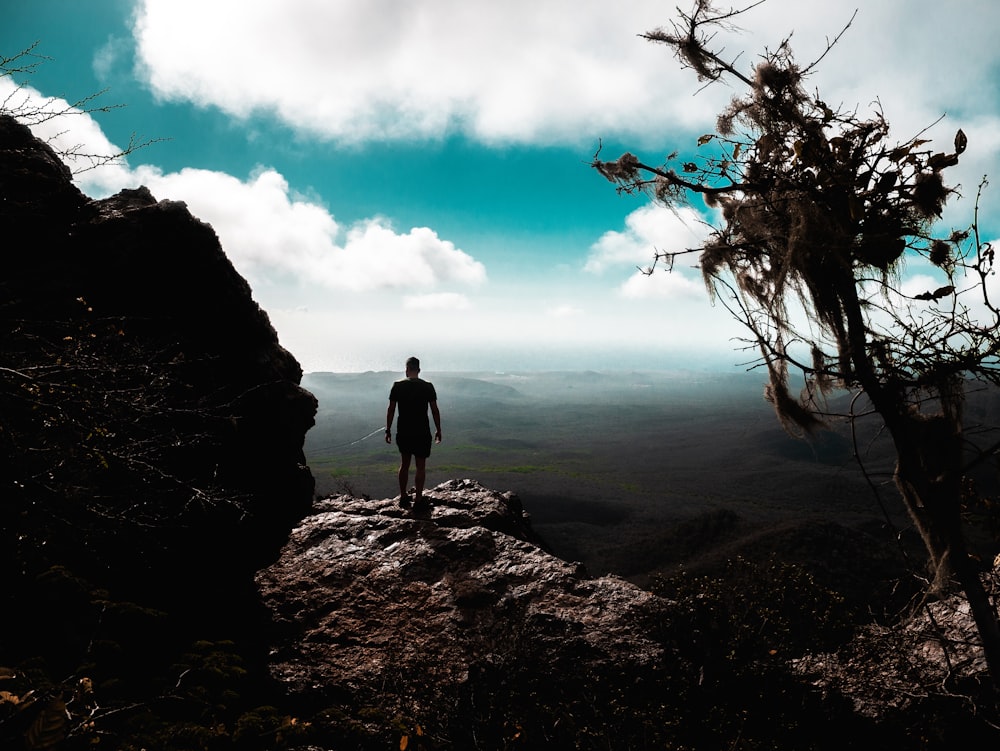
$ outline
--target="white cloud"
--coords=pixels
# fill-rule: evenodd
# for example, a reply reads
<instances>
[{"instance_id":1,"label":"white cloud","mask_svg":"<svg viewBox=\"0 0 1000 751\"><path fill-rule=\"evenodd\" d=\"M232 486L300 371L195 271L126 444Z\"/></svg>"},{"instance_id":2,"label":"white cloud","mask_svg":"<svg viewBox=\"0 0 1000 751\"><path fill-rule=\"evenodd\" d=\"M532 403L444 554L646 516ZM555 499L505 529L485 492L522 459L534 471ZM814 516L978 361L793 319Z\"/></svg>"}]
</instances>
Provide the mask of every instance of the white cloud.
<instances>
[{"instance_id":1,"label":"white cloud","mask_svg":"<svg viewBox=\"0 0 1000 751\"><path fill-rule=\"evenodd\" d=\"M612 7L602 0L509 0L493 3L442 0L317 3L313 0L143 0L137 9L134 29L141 69L158 96L220 108L239 118L255 112L273 113L297 128L338 140L438 137L455 128L484 140L543 141L587 140L614 134L661 137L663 129L709 122L732 91L720 85L693 96L701 84L672 59L670 50L637 37L676 18L675 9L656 0L640 0ZM878 97L907 138L943 114L979 109L995 68L994 31L1000 24L1000 6L972 0L885 0L862 7L845 35L820 66L814 80L829 103L866 108ZM738 18L738 31L719 34L717 41L747 70L764 46L774 50L789 33L800 61L807 64L822 54L825 44L851 20L852 6L773 0ZM977 61L951 51L976 49Z\"/></svg>"},{"instance_id":2,"label":"white cloud","mask_svg":"<svg viewBox=\"0 0 1000 751\"><path fill-rule=\"evenodd\" d=\"M132 169L125 160L77 174L76 181L82 191L98 198L128 187L146 185L157 199L183 200L195 216L212 225L233 265L253 283L270 284L280 277L328 288L361 291L380 289L431 289L441 284L478 285L486 280L485 266L428 227L415 227L404 233L396 231L389 220L378 216L345 228L339 225L326 208L292 192L285 177L273 169L260 168L245 181L226 173L190 168L166 174L156 167L145 165ZM110 142L90 115L70 108L64 100L45 97L30 87L17 88L9 79L0 79L0 100L30 108L45 106L54 111L69 110L68 114L30 126L34 134L61 152L76 150L93 154L117 154L121 148ZM91 166L91 159L70 156L63 159L74 172Z\"/></svg>"},{"instance_id":3,"label":"white cloud","mask_svg":"<svg viewBox=\"0 0 1000 751\"><path fill-rule=\"evenodd\" d=\"M223 173L192 169L170 174L143 168L136 175L159 198L183 200L194 215L213 226L233 264L252 282L272 283L284 276L303 283L344 290L361 291L380 289L430 289L447 282L473 286L486 280L485 266L428 227L415 227L404 233L397 232L387 219L377 217L343 228L325 208L293 193L284 177L273 169L260 169L246 181Z\"/></svg>"},{"instance_id":4,"label":"white cloud","mask_svg":"<svg viewBox=\"0 0 1000 751\"><path fill-rule=\"evenodd\" d=\"M464 294L449 292L432 294L405 296L403 302L403 308L409 310L432 310L436 311L443 310L449 311L456 310L469 310L472 306L468 298Z\"/></svg>"},{"instance_id":5,"label":"white cloud","mask_svg":"<svg viewBox=\"0 0 1000 751\"><path fill-rule=\"evenodd\" d=\"M584 270L589 272L600 273L610 268L640 266L644 268L651 265L656 251L674 251L686 248L695 248L701 245L709 231L700 215L692 209L684 207L675 211L655 204L647 204L626 216L624 231L608 231L592 245Z\"/></svg>"},{"instance_id":6,"label":"white cloud","mask_svg":"<svg viewBox=\"0 0 1000 751\"><path fill-rule=\"evenodd\" d=\"M704 301L707 305L708 295L704 284L684 276L678 271L669 271L665 269L657 269L651 274L645 274L638 271L620 286L619 291L623 297L634 299L667 299L676 300L680 298Z\"/></svg>"},{"instance_id":7,"label":"white cloud","mask_svg":"<svg viewBox=\"0 0 1000 751\"><path fill-rule=\"evenodd\" d=\"M645 1L612 8L600 0L536 2L470 3L465 0L433 0L417 3L381 0L358 3L277 2L144 0L138 9L134 31L142 73L159 97L218 107L239 118L255 112L273 113L297 128L337 140L437 137L458 128L486 141L586 139L611 132L640 133L662 118L664 97L682 97L698 84L668 61L669 53L637 39L636 35L662 22L663 6Z\"/></svg>"},{"instance_id":8,"label":"white cloud","mask_svg":"<svg viewBox=\"0 0 1000 751\"><path fill-rule=\"evenodd\" d=\"M132 46L129 39L117 36L109 36L105 44L94 53L92 65L95 76L100 81L105 82L113 78L116 70L127 57L131 54Z\"/></svg>"}]
</instances>

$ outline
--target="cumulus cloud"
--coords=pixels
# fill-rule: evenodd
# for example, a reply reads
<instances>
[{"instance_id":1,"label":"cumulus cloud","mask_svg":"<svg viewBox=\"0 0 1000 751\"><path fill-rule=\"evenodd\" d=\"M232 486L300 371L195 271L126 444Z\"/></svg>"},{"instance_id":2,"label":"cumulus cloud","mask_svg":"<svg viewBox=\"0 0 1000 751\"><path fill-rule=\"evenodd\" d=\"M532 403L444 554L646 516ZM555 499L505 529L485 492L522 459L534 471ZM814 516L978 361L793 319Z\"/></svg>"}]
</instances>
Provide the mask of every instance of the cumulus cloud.
<instances>
[{"instance_id":1,"label":"cumulus cloud","mask_svg":"<svg viewBox=\"0 0 1000 751\"><path fill-rule=\"evenodd\" d=\"M663 22L663 5L651 2L632 3L611 9L602 0L555 0L541 4L520 0L498 3L469 3L464 0L438 0L416 3L382 0L361 3L269 2L170 0L143 0L137 10L134 31L141 71L159 97L217 107L237 117L270 112L297 128L337 140L437 137L458 129L488 141L591 139L611 131L637 133L661 117L663 98L696 89L696 82L666 61L670 53L636 39L636 35ZM179 55L176 40L184 39L184 52Z\"/></svg>"},{"instance_id":2,"label":"cumulus cloud","mask_svg":"<svg viewBox=\"0 0 1000 751\"><path fill-rule=\"evenodd\" d=\"M706 290L704 284L684 276L678 272L664 269L657 269L651 274L645 274L638 271L630 277L619 287L619 291L622 296L631 299L675 299L684 298L703 301L707 299Z\"/></svg>"},{"instance_id":3,"label":"cumulus cloud","mask_svg":"<svg viewBox=\"0 0 1000 751\"><path fill-rule=\"evenodd\" d=\"M126 187L146 185L157 199L183 200L195 216L212 225L235 268L253 282L273 281L275 276L330 288L361 292L379 289L431 289L441 284L478 285L486 280L485 266L428 227L415 227L399 233L385 217L374 217L347 227L341 226L326 208L292 191L286 179L274 169L260 168L246 180L221 172L190 168L169 174L149 164L131 168L125 158L91 171L93 159L69 154L63 159L76 174L77 186L90 196L103 197ZM89 114L73 109L63 100L43 96L31 87L18 87L8 79L0 79L0 100L25 108L43 107L68 113L30 126L34 134L60 152L112 155L120 152Z\"/></svg>"},{"instance_id":4,"label":"cumulus cloud","mask_svg":"<svg viewBox=\"0 0 1000 751\"><path fill-rule=\"evenodd\" d=\"M141 70L158 96L219 108L239 118L255 112L272 113L297 128L337 140L438 137L457 129L484 141L591 140L595 135L663 133L661 128L705 122L732 93L716 86L694 97L700 83L671 60L669 49L640 40L637 35L670 23L676 12L657 0L639 0L611 8L602 0L507 0L502 3L471 3L461 0L339 2L213 0L141 0L136 12L134 30ZM992 66L970 65L959 55L931 54L930 43L941 49L991 50L1000 7L971 0L886 0L863 7L842 39L820 67L816 79L829 102L868 105L880 96L892 123L902 116L911 135L945 112L963 111L980 100ZM737 30L718 36L719 45L731 51L773 49L794 30L793 46L804 64L822 55L826 42L851 21L852 9L832 2L822 5L775 0L739 17ZM757 57L747 53L740 62L748 69ZM184 53L178 53L177 39L184 39Z\"/></svg>"},{"instance_id":5,"label":"cumulus cloud","mask_svg":"<svg viewBox=\"0 0 1000 751\"><path fill-rule=\"evenodd\" d=\"M585 271L597 273L623 266L648 266L652 263L655 251L673 252L700 245L709 231L700 215L691 208L682 208L677 211L649 203L626 216L624 231L608 231L593 244L584 267Z\"/></svg>"},{"instance_id":6,"label":"cumulus cloud","mask_svg":"<svg viewBox=\"0 0 1000 751\"><path fill-rule=\"evenodd\" d=\"M485 266L428 227L415 227L406 232L398 232L386 218L374 217L347 227L341 226L326 208L292 192L285 178L273 169L261 169L245 181L224 173L193 169L167 174L143 167L135 174L157 197L184 200L193 214L212 225L234 265L252 281L283 275L305 283L358 292L381 289L433 288L446 282L473 286L486 280Z\"/></svg>"}]
</instances>

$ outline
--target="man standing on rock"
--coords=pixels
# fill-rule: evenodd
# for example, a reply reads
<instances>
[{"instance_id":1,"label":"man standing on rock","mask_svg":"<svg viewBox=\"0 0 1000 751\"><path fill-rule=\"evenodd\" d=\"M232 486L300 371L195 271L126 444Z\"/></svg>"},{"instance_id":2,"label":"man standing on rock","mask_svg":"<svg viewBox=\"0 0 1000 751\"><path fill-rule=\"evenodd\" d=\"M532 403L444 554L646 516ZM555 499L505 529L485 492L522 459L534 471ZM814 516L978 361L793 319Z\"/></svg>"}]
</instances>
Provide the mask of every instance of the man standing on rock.
<instances>
[{"instance_id":1,"label":"man standing on rock","mask_svg":"<svg viewBox=\"0 0 1000 751\"><path fill-rule=\"evenodd\" d=\"M428 415L428 407L434 420L436 431L434 438L436 443L441 443L441 424L436 392L432 384L419 378L420 363L417 357L411 357L406 361L405 378L394 382L391 388L387 412L385 438L387 444L392 442L391 432L393 419L398 405L399 413L396 429L396 441L401 459L398 475L400 494L399 505L406 509L410 506L407 490L408 478L411 457L415 458L414 508L421 511L430 505L423 496L426 468L426 461L431 449L431 436Z\"/></svg>"}]
</instances>

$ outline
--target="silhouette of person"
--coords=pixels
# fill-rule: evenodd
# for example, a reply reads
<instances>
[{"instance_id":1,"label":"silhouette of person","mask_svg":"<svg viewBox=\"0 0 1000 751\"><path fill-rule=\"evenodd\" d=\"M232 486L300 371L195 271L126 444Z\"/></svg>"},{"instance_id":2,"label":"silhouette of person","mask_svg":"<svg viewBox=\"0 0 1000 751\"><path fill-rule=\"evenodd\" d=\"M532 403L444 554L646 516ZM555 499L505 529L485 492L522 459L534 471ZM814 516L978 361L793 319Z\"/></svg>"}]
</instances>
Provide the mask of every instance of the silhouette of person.
<instances>
[{"instance_id":1,"label":"silhouette of person","mask_svg":"<svg viewBox=\"0 0 1000 751\"><path fill-rule=\"evenodd\" d=\"M396 442L400 455L400 466L398 472L400 495L399 505L404 508L410 507L407 488L411 456L415 461L414 504L415 510L427 508L430 503L422 496L426 473L426 460L431 450L431 432L427 413L429 408L436 428L435 443L442 441L440 412L438 408L436 391L432 384L419 378L420 362L417 357L409 357L405 366L405 378L394 382L390 391L386 419L385 441L392 444L392 423L398 405L399 412L396 428Z\"/></svg>"}]
</instances>

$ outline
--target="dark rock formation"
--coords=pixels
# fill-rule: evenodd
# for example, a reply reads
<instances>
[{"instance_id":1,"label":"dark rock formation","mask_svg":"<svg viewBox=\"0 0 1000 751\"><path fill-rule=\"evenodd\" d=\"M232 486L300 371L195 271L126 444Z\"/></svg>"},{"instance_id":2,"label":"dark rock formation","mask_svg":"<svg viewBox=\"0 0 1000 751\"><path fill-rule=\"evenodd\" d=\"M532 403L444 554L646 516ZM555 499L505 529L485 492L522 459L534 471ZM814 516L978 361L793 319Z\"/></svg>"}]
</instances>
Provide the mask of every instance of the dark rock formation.
<instances>
[{"instance_id":1,"label":"dark rock formation","mask_svg":"<svg viewBox=\"0 0 1000 751\"><path fill-rule=\"evenodd\" d=\"M404 716L430 718L464 702L466 720L477 708L498 723L513 722L527 710L510 706L515 688L524 700L545 704L578 692L619 696L623 716L655 698L657 679L668 661L663 647L652 638L670 603L615 577L590 578L579 564L568 563L547 553L532 532L516 496L498 493L469 480L445 482L428 492L434 507L424 514L402 510L394 500L369 500L340 495L317 502L314 513L296 528L277 562L257 575L263 598L284 631L272 660L272 671L300 700L320 706L338 700L349 706L393 707ZM586 710L591 731L612 734L615 722L600 713L615 706L611 703ZM567 726L568 738L586 736L580 725ZM452 743L470 739L452 728ZM488 747L499 747L496 735Z\"/></svg>"},{"instance_id":2,"label":"dark rock formation","mask_svg":"<svg viewBox=\"0 0 1000 751\"><path fill-rule=\"evenodd\" d=\"M25 617L3 623L0 641L9 652L0 656L10 665L35 646L43 652L54 643L48 614L38 611L38 580L58 570L74 581L83 598L122 598L167 612L175 624L198 624L210 633L225 623L240 626L254 608L253 571L275 558L291 527L310 507L314 485L302 451L304 435L313 422L316 400L299 386L301 367L280 345L267 317L252 299L250 289L225 256L211 227L192 216L182 202L158 201L143 187L94 202L80 193L57 155L13 119L0 115L0 251L5 269L0 281L0 530L0 561L8 579L2 609ZM59 646L67 661L79 660L97 634L97 615L74 614L58 627L72 635Z\"/></svg>"}]
</instances>

